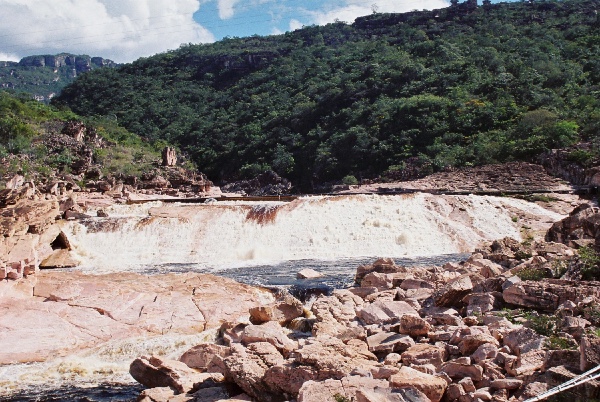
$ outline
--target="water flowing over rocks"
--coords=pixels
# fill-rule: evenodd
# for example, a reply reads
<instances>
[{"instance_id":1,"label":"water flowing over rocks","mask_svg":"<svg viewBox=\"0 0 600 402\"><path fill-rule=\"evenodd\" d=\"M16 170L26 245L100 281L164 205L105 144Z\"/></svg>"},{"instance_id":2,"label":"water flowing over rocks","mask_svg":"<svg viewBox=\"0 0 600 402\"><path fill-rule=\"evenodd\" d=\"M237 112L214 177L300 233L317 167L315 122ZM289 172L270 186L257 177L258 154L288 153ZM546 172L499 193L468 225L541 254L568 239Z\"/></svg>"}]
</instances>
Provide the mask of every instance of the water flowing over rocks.
<instances>
[{"instance_id":1,"label":"water flowing over rocks","mask_svg":"<svg viewBox=\"0 0 600 402\"><path fill-rule=\"evenodd\" d=\"M392 259L381 259L357 268L355 288L335 290L331 296L321 295L304 312L297 309L284 320L282 313L260 314L260 323L237 325L238 337L222 336L213 344L197 345L179 359L210 377L205 388L227 389L229 396L234 397L243 391L245 396L257 401L439 401L518 401L574 376L600 363L600 344L596 329L600 307L599 283L569 280L569 269L551 273L564 279L537 277L531 272L547 273L545 265L561 266L578 263L577 251L563 244L534 241L520 242L507 238L489 243L460 264L448 264L444 270L434 266L409 269L396 265ZM271 311L298 305L287 296L269 306ZM184 392L170 386L182 401L198 400L194 390ZM600 388L593 382L573 392L597 394ZM406 293L421 288L428 289L426 297ZM301 330L291 322L307 319L307 326ZM222 383L211 382L223 374Z\"/></svg>"},{"instance_id":2,"label":"water flowing over rocks","mask_svg":"<svg viewBox=\"0 0 600 402\"><path fill-rule=\"evenodd\" d=\"M254 306L270 302L274 299L270 292L240 284L228 279L207 275L190 274L182 275L171 274L158 277L147 277L132 273L115 275L92 276L74 272L52 272L46 271L35 274L35 281L21 284L28 289L16 297L16 285L9 282L0 283L0 303L4 312L0 317L0 345L10 345L15 339L19 340L19 348L4 348L0 353L0 364L20 362L42 361L51 357L85 349L111 340L170 333L185 334L195 334L211 328L219 328L224 321L248 321L248 310ZM55 334L69 334L66 338Z\"/></svg>"}]
</instances>

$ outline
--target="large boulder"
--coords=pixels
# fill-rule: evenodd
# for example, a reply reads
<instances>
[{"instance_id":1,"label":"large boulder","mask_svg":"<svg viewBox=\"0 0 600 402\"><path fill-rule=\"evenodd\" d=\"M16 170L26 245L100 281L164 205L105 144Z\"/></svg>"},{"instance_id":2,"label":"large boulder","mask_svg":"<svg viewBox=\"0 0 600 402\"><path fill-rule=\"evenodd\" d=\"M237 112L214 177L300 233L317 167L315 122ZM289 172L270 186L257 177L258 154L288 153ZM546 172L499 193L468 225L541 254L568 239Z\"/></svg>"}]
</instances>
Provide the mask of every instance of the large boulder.
<instances>
[{"instance_id":1,"label":"large boulder","mask_svg":"<svg viewBox=\"0 0 600 402\"><path fill-rule=\"evenodd\" d=\"M419 366L431 364L436 367L440 367L448 358L448 353L446 348L444 347L421 343L412 346L402 353L401 357L403 365L414 365Z\"/></svg>"},{"instance_id":2,"label":"large boulder","mask_svg":"<svg viewBox=\"0 0 600 402\"><path fill-rule=\"evenodd\" d=\"M470 293L473 289L473 284L470 277L467 274L450 281L440 290L434 295L434 301L436 306L443 307L453 307L461 304L464 297Z\"/></svg>"},{"instance_id":3,"label":"large boulder","mask_svg":"<svg viewBox=\"0 0 600 402\"><path fill-rule=\"evenodd\" d=\"M287 293L274 303L270 305L253 307L249 311L250 315L250 319L253 324L261 324L270 321L275 321L282 325L286 325L296 318L303 316L304 312L304 305L297 299Z\"/></svg>"},{"instance_id":4,"label":"large boulder","mask_svg":"<svg viewBox=\"0 0 600 402\"><path fill-rule=\"evenodd\" d=\"M393 375L390 379L390 386L393 388L415 388L424 394L433 402L439 402L443 396L448 384L443 378L424 373L405 366L400 369L399 373Z\"/></svg>"},{"instance_id":5,"label":"large boulder","mask_svg":"<svg viewBox=\"0 0 600 402\"><path fill-rule=\"evenodd\" d=\"M179 361L160 358L155 356L150 357L143 357L136 359L131 363L129 372L134 379L143 385L149 388L160 387L170 387L178 393L186 393L194 388L194 384L203 382L214 377L210 374L204 373L200 373L188 367L186 364Z\"/></svg>"},{"instance_id":6,"label":"large boulder","mask_svg":"<svg viewBox=\"0 0 600 402\"><path fill-rule=\"evenodd\" d=\"M222 373L222 360L230 355L230 351L229 347L224 346L211 343L203 343L193 347L184 353L179 359L182 362L191 368L197 369L204 372L207 371L212 372L216 371Z\"/></svg>"},{"instance_id":7,"label":"large boulder","mask_svg":"<svg viewBox=\"0 0 600 402\"><path fill-rule=\"evenodd\" d=\"M298 347L297 342L291 340L287 335L282 327L277 322L268 322L260 325L248 325L244 330L241 339L242 343L246 345L257 342L266 342L271 344L277 348L282 353L287 354Z\"/></svg>"},{"instance_id":8,"label":"large boulder","mask_svg":"<svg viewBox=\"0 0 600 402\"><path fill-rule=\"evenodd\" d=\"M383 353L387 354L393 352L400 352L404 351L415 344L413 340L410 336L396 333L386 332L379 332L379 333L372 335L367 338L367 343L370 351L374 353Z\"/></svg>"},{"instance_id":9,"label":"large boulder","mask_svg":"<svg viewBox=\"0 0 600 402\"><path fill-rule=\"evenodd\" d=\"M398 322L406 315L412 315L418 317L419 315L417 311L408 303L404 301L388 301L378 300L357 310L357 315L365 324L380 324Z\"/></svg>"},{"instance_id":10,"label":"large boulder","mask_svg":"<svg viewBox=\"0 0 600 402\"><path fill-rule=\"evenodd\" d=\"M389 388L388 382L384 380L379 380L356 376L349 376L338 380L329 379L322 382L309 381L304 384L300 390L298 397L298 402L333 402L341 400L357 400L357 392L369 392L379 388Z\"/></svg>"}]
</instances>

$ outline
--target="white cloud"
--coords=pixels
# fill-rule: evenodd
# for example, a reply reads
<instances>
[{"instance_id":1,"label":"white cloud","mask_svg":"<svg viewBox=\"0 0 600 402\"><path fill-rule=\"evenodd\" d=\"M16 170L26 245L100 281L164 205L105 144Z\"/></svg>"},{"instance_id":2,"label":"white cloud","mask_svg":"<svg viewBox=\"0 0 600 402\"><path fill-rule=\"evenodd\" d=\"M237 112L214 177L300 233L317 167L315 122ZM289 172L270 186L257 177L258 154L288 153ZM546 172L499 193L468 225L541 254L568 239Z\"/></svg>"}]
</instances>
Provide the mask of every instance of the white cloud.
<instances>
[{"instance_id":1,"label":"white cloud","mask_svg":"<svg viewBox=\"0 0 600 402\"><path fill-rule=\"evenodd\" d=\"M305 25L299 21L295 19L291 19L293 20L290 20L289 25L290 31L293 31L301 28Z\"/></svg>"},{"instance_id":2,"label":"white cloud","mask_svg":"<svg viewBox=\"0 0 600 402\"><path fill-rule=\"evenodd\" d=\"M23 0L0 0L0 8L2 12L2 24L0 24L0 54L13 55L17 58L34 54L51 54L66 52L109 58L119 62L131 61L142 56L147 56L170 49L176 49L181 43L213 42L214 38L212 34L193 20L193 15L200 7L199 0L57 0L47 1Z\"/></svg>"},{"instance_id":3,"label":"white cloud","mask_svg":"<svg viewBox=\"0 0 600 402\"><path fill-rule=\"evenodd\" d=\"M271 35L279 35L284 33L283 31L275 27L273 27L271 33Z\"/></svg>"},{"instance_id":4,"label":"white cloud","mask_svg":"<svg viewBox=\"0 0 600 402\"><path fill-rule=\"evenodd\" d=\"M239 1L240 0L218 0L218 3L219 17L223 20L232 18L235 12L234 8L235 6Z\"/></svg>"},{"instance_id":5,"label":"white cloud","mask_svg":"<svg viewBox=\"0 0 600 402\"><path fill-rule=\"evenodd\" d=\"M17 55L13 54L9 54L0 52L0 61L19 61L20 59Z\"/></svg>"},{"instance_id":6,"label":"white cloud","mask_svg":"<svg viewBox=\"0 0 600 402\"><path fill-rule=\"evenodd\" d=\"M312 16L312 23L320 25L333 22L337 20L349 23L351 23L358 17L367 15L372 13L374 8L377 12L388 13L401 13L417 9L437 9L449 6L449 1L443 0L427 0L402 2L395 0L374 0L371 2L367 2L352 0L347 0L342 4L324 9L320 11L309 12Z\"/></svg>"}]
</instances>

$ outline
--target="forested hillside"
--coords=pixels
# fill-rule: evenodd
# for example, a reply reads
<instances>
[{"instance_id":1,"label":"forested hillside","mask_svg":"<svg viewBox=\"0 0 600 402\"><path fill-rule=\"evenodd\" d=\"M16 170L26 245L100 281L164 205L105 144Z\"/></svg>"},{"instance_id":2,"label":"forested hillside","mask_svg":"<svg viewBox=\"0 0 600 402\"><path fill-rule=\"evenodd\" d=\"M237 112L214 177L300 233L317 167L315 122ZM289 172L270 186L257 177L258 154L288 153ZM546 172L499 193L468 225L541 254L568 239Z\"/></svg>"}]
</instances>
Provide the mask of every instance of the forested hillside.
<instances>
[{"instance_id":1,"label":"forested hillside","mask_svg":"<svg viewBox=\"0 0 600 402\"><path fill-rule=\"evenodd\" d=\"M406 177L452 166L464 166L519 159L530 159L550 148L567 146L582 140L596 140L600 126L600 31L599 0L515 2L477 7L464 3L440 10L395 14L374 14L357 20L351 25L341 23L309 27L279 36L226 39L210 45L190 45L113 69L98 69L82 76L64 90L56 102L67 105L79 114L111 116L127 129L151 140L161 138L185 148L212 180L231 180L250 177L270 168L293 181L302 190L309 191L318 183L345 178Z\"/></svg>"},{"instance_id":2,"label":"forested hillside","mask_svg":"<svg viewBox=\"0 0 600 402\"><path fill-rule=\"evenodd\" d=\"M60 110L31 99L15 96L0 90L0 191L15 174L23 175L27 180L33 180L38 184L48 182L59 176L77 180L82 187L90 180L95 180L105 176L125 179L150 173L157 166L161 156L160 152L166 143L160 140L153 143L145 142L139 137L116 125L113 119L101 118L83 118L68 110ZM82 136L79 140L73 138L73 134L80 132Z\"/></svg>"}]
</instances>

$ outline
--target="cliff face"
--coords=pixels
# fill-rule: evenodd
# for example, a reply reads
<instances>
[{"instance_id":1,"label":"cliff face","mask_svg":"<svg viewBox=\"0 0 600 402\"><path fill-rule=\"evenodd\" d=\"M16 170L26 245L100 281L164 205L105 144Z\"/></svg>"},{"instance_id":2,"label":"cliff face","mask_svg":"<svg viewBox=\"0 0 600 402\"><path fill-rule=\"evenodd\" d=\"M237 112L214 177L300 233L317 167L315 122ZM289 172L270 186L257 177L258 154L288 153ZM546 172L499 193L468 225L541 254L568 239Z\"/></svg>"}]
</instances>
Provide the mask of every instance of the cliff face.
<instances>
[{"instance_id":1,"label":"cliff face","mask_svg":"<svg viewBox=\"0 0 600 402\"><path fill-rule=\"evenodd\" d=\"M0 88L7 88L31 94L36 100L48 102L65 86L70 83L79 75L94 69L107 67L113 68L118 65L111 60L100 57L93 57L86 55L77 55L65 53L55 55L35 55L26 57L17 62L0 62Z\"/></svg>"},{"instance_id":2,"label":"cliff face","mask_svg":"<svg viewBox=\"0 0 600 402\"><path fill-rule=\"evenodd\" d=\"M64 53L66 54L50 55L43 55L29 56L22 59L18 64L19 66L30 67L48 67L53 68L70 67L74 68L77 72L85 72L98 67L115 67L117 64L111 60L100 57L92 57L85 55L74 55Z\"/></svg>"}]
</instances>

